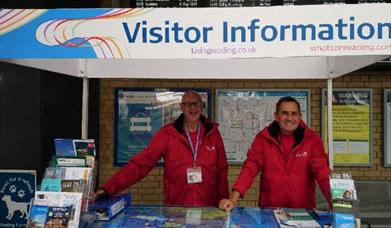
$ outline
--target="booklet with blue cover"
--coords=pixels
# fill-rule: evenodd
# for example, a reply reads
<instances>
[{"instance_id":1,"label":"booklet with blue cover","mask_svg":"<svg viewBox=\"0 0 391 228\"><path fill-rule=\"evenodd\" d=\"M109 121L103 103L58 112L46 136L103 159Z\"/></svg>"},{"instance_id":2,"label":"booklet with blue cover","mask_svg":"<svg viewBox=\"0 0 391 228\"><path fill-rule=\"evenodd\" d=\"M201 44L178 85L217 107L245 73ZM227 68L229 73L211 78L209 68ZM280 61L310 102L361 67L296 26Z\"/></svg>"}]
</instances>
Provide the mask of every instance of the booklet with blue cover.
<instances>
[{"instance_id":1,"label":"booklet with blue cover","mask_svg":"<svg viewBox=\"0 0 391 228\"><path fill-rule=\"evenodd\" d=\"M27 225L27 227L45 227L45 225L49 209L49 208L50 207L46 206L33 205L31 208Z\"/></svg>"},{"instance_id":2,"label":"booklet with blue cover","mask_svg":"<svg viewBox=\"0 0 391 228\"><path fill-rule=\"evenodd\" d=\"M56 155L67 156L76 156L76 154L73 143L73 139L68 139L56 138L55 140L54 138L55 149Z\"/></svg>"}]
</instances>

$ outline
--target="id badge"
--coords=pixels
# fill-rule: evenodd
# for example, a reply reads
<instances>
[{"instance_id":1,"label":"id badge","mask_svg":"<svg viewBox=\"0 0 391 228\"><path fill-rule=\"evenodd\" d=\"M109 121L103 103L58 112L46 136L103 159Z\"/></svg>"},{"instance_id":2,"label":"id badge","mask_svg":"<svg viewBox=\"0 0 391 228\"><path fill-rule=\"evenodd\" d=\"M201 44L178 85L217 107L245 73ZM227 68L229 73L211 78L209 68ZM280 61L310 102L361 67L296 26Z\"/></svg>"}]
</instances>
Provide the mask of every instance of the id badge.
<instances>
[{"instance_id":1,"label":"id badge","mask_svg":"<svg viewBox=\"0 0 391 228\"><path fill-rule=\"evenodd\" d=\"M202 182L202 176L201 167L196 167L192 168L188 168L187 171L187 181L189 184L194 183L198 183Z\"/></svg>"}]
</instances>

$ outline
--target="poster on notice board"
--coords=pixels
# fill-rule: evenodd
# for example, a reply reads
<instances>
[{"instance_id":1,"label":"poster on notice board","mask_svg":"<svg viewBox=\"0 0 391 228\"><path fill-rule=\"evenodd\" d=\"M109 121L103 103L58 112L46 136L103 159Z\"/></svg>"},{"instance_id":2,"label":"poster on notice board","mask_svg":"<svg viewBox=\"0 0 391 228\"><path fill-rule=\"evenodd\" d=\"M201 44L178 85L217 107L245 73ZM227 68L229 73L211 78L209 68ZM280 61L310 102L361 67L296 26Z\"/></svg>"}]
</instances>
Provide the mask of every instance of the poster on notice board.
<instances>
[{"instance_id":1,"label":"poster on notice board","mask_svg":"<svg viewBox=\"0 0 391 228\"><path fill-rule=\"evenodd\" d=\"M332 96L332 117L333 139L333 164L336 166L370 166L372 161L372 89L346 88L342 88L340 89L333 89ZM328 142L327 135L328 120L327 117L327 89L322 89L322 133L324 142Z\"/></svg>"}]
</instances>

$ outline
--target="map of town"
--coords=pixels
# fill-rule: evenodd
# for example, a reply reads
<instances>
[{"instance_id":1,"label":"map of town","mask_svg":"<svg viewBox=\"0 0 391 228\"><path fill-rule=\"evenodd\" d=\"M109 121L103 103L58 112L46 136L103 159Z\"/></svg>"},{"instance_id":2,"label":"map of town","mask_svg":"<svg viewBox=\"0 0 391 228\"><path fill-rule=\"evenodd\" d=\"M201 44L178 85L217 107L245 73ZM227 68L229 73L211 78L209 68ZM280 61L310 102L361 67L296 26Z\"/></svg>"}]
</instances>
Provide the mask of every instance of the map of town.
<instances>
[{"instance_id":1,"label":"map of town","mask_svg":"<svg viewBox=\"0 0 391 228\"><path fill-rule=\"evenodd\" d=\"M219 124L219 129L223 139L227 155L227 158L230 163L238 162L239 163L244 161L248 150L256 134L262 129L270 124L274 119L275 106L280 97L287 96L291 96L297 99L300 104L304 122L307 122L307 105L309 98L309 91L304 90L300 91L290 91L292 90L277 91L243 90L217 90L217 116L216 120Z\"/></svg>"}]
</instances>

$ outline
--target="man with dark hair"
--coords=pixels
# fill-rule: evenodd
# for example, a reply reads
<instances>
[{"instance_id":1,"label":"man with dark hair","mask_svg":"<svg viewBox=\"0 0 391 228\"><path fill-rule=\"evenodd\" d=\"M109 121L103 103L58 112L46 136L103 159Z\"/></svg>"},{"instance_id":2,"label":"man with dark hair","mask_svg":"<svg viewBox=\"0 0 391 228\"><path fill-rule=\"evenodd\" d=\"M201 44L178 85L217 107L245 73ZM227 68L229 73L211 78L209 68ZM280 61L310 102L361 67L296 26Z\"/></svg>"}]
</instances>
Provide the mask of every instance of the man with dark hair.
<instances>
[{"instance_id":1,"label":"man with dark hair","mask_svg":"<svg viewBox=\"0 0 391 228\"><path fill-rule=\"evenodd\" d=\"M204 104L199 94L194 91L187 91L182 98L182 102L180 105L182 113L174 122L163 127L156 133L148 146L136 156L129 160L128 164L122 168L108 181L99 187L95 195L95 199L105 196L112 196L120 192L144 178L155 166L159 159L164 158L164 205L201 206L218 206L220 200L228 197L228 167L226 155L222 139L216 124L208 121L202 114L204 110Z\"/></svg>"},{"instance_id":2,"label":"man with dark hair","mask_svg":"<svg viewBox=\"0 0 391 228\"><path fill-rule=\"evenodd\" d=\"M293 97L283 97L276 103L275 121L258 133L247 154L247 158L235 183L230 198L221 200L219 206L222 210L229 211L236 205L237 201L250 187L255 177L260 173L260 187L258 202L259 207L265 208L272 207L305 208L309 209L316 208L316 181L319 185L321 190L330 206L330 194L328 158L324 150L323 143L319 135L312 130L308 128L302 120L302 116L300 110L300 105Z\"/></svg>"}]
</instances>

